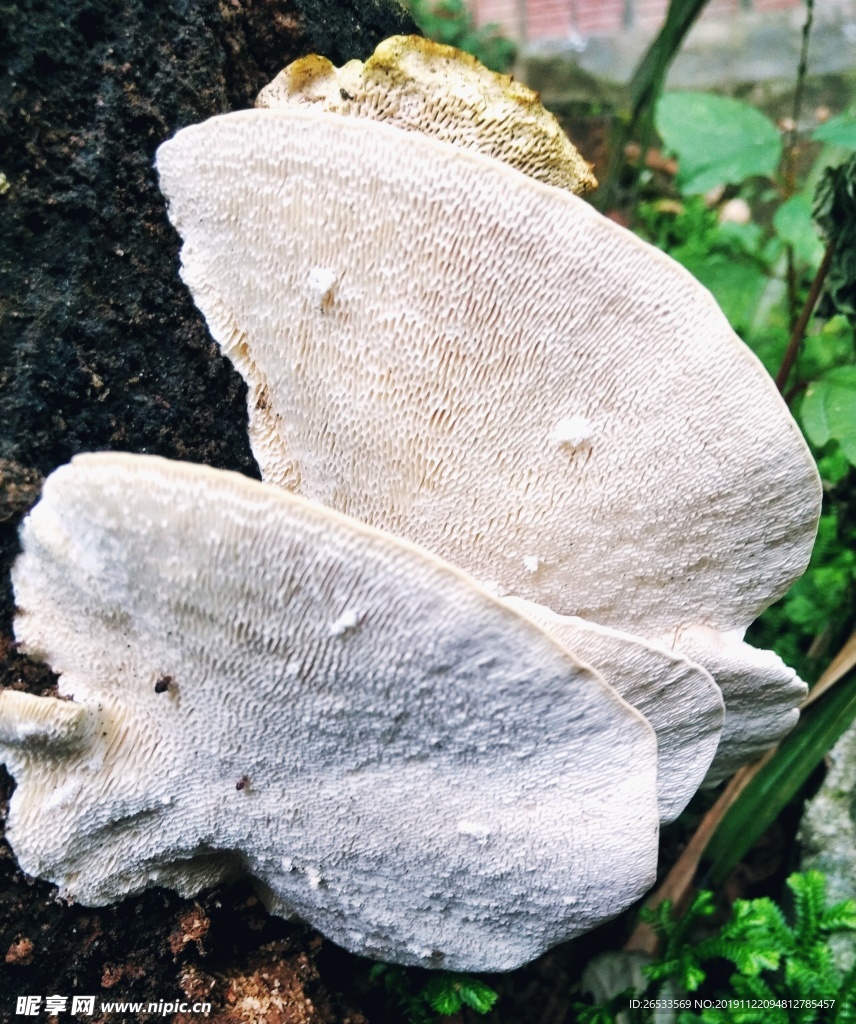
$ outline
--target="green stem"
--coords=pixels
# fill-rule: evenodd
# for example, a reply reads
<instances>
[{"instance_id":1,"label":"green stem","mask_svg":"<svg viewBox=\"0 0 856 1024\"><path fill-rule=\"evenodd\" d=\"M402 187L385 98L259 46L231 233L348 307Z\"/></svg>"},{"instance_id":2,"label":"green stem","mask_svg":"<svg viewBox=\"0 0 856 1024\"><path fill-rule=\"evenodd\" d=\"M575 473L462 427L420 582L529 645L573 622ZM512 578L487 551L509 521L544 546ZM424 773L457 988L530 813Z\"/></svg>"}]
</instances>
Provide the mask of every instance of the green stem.
<instances>
[{"instance_id":1,"label":"green stem","mask_svg":"<svg viewBox=\"0 0 856 1024\"><path fill-rule=\"evenodd\" d=\"M630 115L628 122L617 130L613 143L612 154L604 181L596 196L598 209L604 210L614 206L621 175L625 162L625 147L632 136L645 109L652 109L661 90L668 70L686 35L709 0L671 0L664 25L637 65L629 83Z\"/></svg>"},{"instance_id":2,"label":"green stem","mask_svg":"<svg viewBox=\"0 0 856 1024\"><path fill-rule=\"evenodd\" d=\"M775 380L779 391L783 393L800 348L807 327L821 292L823 284L830 267L835 248L835 242L831 241L827 247L821 264L812 282L808 296L790 337L787 349Z\"/></svg>"}]
</instances>

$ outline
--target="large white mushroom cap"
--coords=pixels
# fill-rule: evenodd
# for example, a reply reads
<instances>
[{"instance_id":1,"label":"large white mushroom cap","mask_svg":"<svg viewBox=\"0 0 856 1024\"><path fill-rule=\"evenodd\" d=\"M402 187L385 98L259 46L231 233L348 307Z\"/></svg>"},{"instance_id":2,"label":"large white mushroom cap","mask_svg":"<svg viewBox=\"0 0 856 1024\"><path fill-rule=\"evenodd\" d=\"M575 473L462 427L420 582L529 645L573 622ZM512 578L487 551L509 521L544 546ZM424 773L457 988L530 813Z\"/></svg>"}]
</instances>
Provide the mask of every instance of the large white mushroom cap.
<instances>
[{"instance_id":1,"label":"large white mushroom cap","mask_svg":"<svg viewBox=\"0 0 856 1024\"><path fill-rule=\"evenodd\" d=\"M734 334L712 298L683 268L565 191L543 185L491 158L376 122L305 111L256 110L231 114L185 129L158 151L158 167L171 215L183 238L182 272L215 337L248 380L253 445L265 478L435 551L480 578L554 610L645 635L698 623L726 630L745 627L804 570L812 543L821 496L815 466L796 425L757 359Z\"/></svg>"},{"instance_id":2,"label":"large white mushroom cap","mask_svg":"<svg viewBox=\"0 0 856 1024\"><path fill-rule=\"evenodd\" d=\"M656 740L646 719L535 624L433 555L312 503L234 474L144 456L88 455L54 472L22 530L23 553L15 565L16 634L25 651L52 664L65 700L0 692L0 756L18 783L10 807L8 836L24 870L58 883L61 894L98 905L160 883L189 894L224 878L248 873L273 911L301 916L347 949L382 959L459 970L507 970L613 915L643 894L655 878L658 824Z\"/></svg>"},{"instance_id":3,"label":"large white mushroom cap","mask_svg":"<svg viewBox=\"0 0 856 1024\"><path fill-rule=\"evenodd\" d=\"M496 159L387 124L287 106L228 115L184 130L159 149L158 166L173 221L184 239L181 270L215 337L248 382L252 443L265 479L428 548L488 584L551 610L676 646L687 631L722 633L728 638L730 686L785 687L769 699L741 704L742 728L768 746L792 725L801 684L768 671L759 679L753 649L731 641L805 570L819 513L821 487L809 450L765 370L732 330L709 293L682 267L567 192L534 180Z\"/></svg>"}]
</instances>

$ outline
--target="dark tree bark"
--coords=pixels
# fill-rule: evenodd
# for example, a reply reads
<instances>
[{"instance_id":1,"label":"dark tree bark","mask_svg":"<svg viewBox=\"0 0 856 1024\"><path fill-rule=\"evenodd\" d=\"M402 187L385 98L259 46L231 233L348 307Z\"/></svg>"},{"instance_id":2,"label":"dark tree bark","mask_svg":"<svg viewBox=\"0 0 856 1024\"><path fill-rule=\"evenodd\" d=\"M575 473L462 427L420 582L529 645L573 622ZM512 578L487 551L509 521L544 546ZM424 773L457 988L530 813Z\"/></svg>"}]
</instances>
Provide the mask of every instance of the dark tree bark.
<instances>
[{"instance_id":1,"label":"dark tree bark","mask_svg":"<svg viewBox=\"0 0 856 1024\"><path fill-rule=\"evenodd\" d=\"M178 275L178 238L168 223L152 165L156 147L179 128L222 112L251 106L257 91L289 61L316 51L337 63L368 56L382 37L416 29L395 0L28 0L0 5L0 470L0 684L46 693L54 683L48 671L17 654L11 637L12 595L8 571L16 552L19 517L37 498L40 477L81 451L109 449L160 454L258 475L247 443L245 385L217 350ZM151 1001L212 998L219 1022L330 1022L362 1019L335 990L338 982L320 979L314 962L321 941L303 928L267 917L246 888L233 888L188 903L162 891L98 911L57 903L49 885L24 879L6 845L0 847L0 1021L14 1020L16 995L94 994L100 999ZM245 1015L252 998L265 1010ZM131 1014L106 1019L149 1019Z\"/></svg>"}]
</instances>

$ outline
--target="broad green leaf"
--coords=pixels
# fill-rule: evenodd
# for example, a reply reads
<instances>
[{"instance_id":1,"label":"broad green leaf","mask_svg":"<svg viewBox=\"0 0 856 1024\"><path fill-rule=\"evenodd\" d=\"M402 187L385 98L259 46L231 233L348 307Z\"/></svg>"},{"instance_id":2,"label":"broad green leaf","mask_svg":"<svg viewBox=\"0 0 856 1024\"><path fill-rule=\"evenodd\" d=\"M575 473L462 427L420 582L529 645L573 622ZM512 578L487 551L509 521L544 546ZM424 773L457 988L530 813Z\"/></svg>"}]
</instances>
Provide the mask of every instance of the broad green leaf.
<instances>
[{"instance_id":1,"label":"broad green leaf","mask_svg":"<svg viewBox=\"0 0 856 1024\"><path fill-rule=\"evenodd\" d=\"M856 670L849 673L833 688L804 710L796 727L781 743L774 756L752 779L729 810L708 845L706 856L712 863L711 876L714 884L720 884L794 797L829 750L856 717Z\"/></svg>"},{"instance_id":2,"label":"broad green leaf","mask_svg":"<svg viewBox=\"0 0 856 1024\"><path fill-rule=\"evenodd\" d=\"M702 92L671 92L662 96L657 105L655 119L656 127L667 149L674 153L679 160L678 186L687 194L702 193L719 184L737 184L752 176L772 176L781 160L782 146L779 130L764 114L749 105L730 98Z\"/></svg>"},{"instance_id":3,"label":"broad green leaf","mask_svg":"<svg viewBox=\"0 0 856 1024\"><path fill-rule=\"evenodd\" d=\"M850 462L856 465L856 366L851 365L834 368L808 386L801 410L802 423L810 440L817 446L823 446L830 440L836 440Z\"/></svg>"},{"instance_id":4,"label":"broad green leaf","mask_svg":"<svg viewBox=\"0 0 856 1024\"><path fill-rule=\"evenodd\" d=\"M828 143L846 148L856 149L856 117L852 114L841 114L820 125L812 134L812 140Z\"/></svg>"},{"instance_id":5,"label":"broad green leaf","mask_svg":"<svg viewBox=\"0 0 856 1024\"><path fill-rule=\"evenodd\" d=\"M706 258L692 257L680 259L684 266L713 294L732 326L737 330L748 328L752 323L755 311L769 279L756 266L731 259L721 254L712 254Z\"/></svg>"},{"instance_id":6,"label":"broad green leaf","mask_svg":"<svg viewBox=\"0 0 856 1024\"><path fill-rule=\"evenodd\" d=\"M792 246L797 262L802 263L815 270L822 260L824 249L816 231L812 215L812 204L806 196L798 194L791 197L779 206L773 218L773 225L779 237L786 243Z\"/></svg>"}]
</instances>

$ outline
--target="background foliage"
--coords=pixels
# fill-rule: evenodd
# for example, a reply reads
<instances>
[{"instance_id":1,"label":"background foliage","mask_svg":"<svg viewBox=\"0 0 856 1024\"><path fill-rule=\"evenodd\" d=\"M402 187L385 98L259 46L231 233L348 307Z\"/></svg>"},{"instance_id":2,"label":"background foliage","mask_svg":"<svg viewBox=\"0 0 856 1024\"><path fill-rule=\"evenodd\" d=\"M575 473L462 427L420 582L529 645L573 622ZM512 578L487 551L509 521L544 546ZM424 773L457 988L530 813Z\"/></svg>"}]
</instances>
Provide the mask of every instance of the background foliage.
<instances>
[{"instance_id":1,"label":"background foliage","mask_svg":"<svg viewBox=\"0 0 856 1024\"><path fill-rule=\"evenodd\" d=\"M413 17L426 37L438 42L456 47L470 53L491 70L506 74L511 68L517 56L517 46L500 32L499 26L492 24L477 27L464 0L406 0Z\"/></svg>"},{"instance_id":2,"label":"background foliage","mask_svg":"<svg viewBox=\"0 0 856 1024\"><path fill-rule=\"evenodd\" d=\"M643 911L643 916L652 923L662 943L662 954L642 969L649 982L644 994L649 999L660 999L669 1012L658 1015L662 1024L786 1024L852 1024L856 1019L856 967L845 975L835 966L828 938L839 931L856 931L856 900L827 907L825 879L819 871L793 875L787 880L791 909L788 916L772 898L736 899L726 920L715 930L709 924L717 910L713 892L701 891L681 919L673 916L671 903L665 902L654 911ZM600 1006L577 1005L577 1024L615 1024L620 1014L626 1024L647 1024L658 1016L645 1006L633 1007L630 1000L643 994L629 988ZM718 965L727 985L707 985Z\"/></svg>"}]
</instances>

